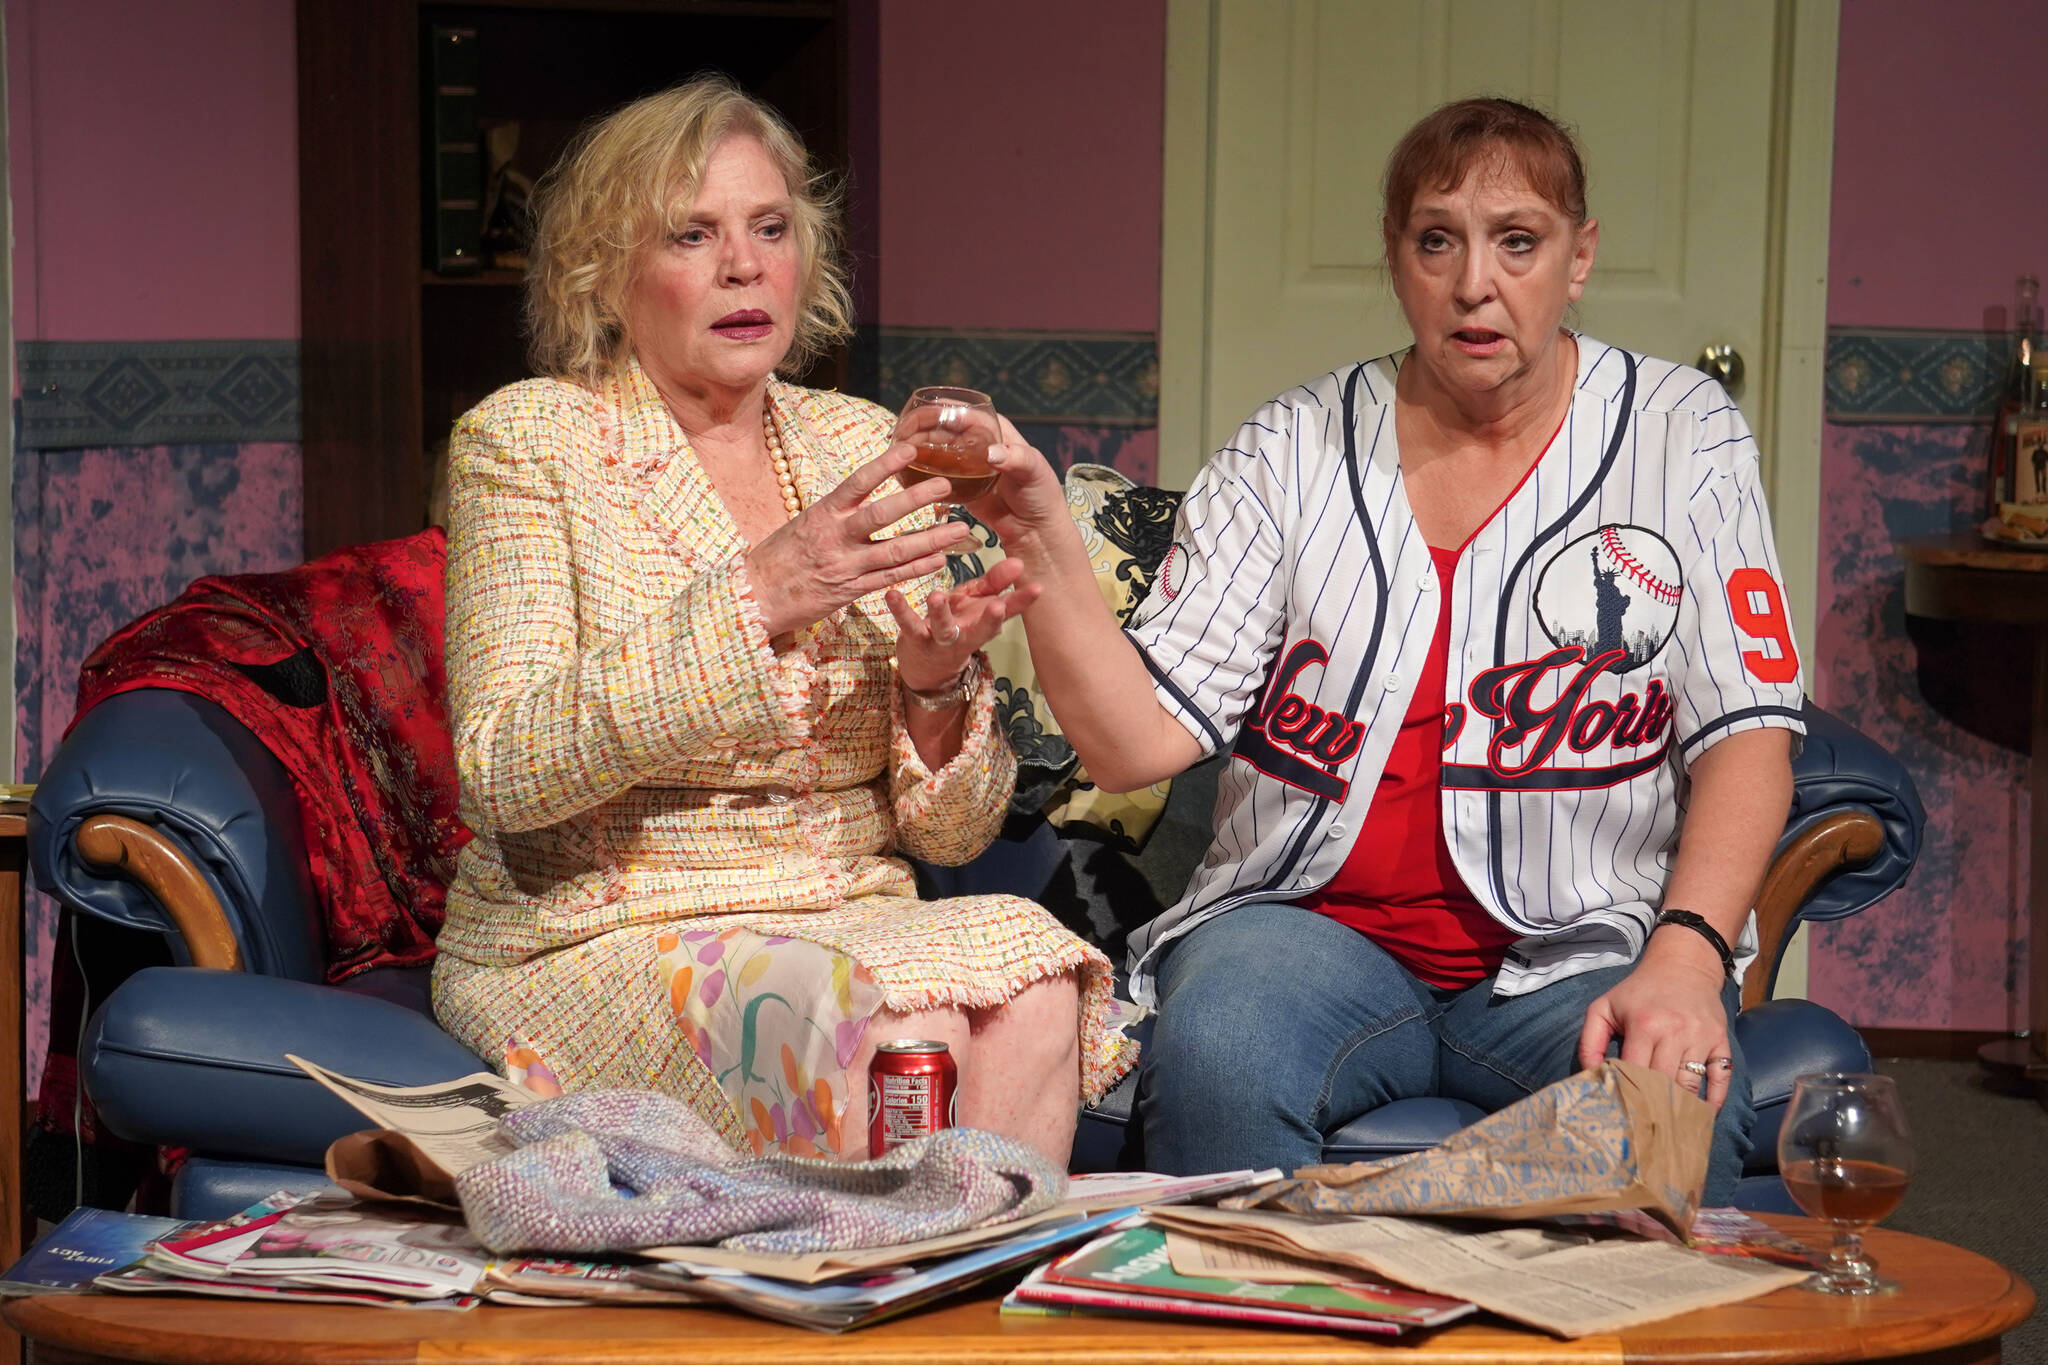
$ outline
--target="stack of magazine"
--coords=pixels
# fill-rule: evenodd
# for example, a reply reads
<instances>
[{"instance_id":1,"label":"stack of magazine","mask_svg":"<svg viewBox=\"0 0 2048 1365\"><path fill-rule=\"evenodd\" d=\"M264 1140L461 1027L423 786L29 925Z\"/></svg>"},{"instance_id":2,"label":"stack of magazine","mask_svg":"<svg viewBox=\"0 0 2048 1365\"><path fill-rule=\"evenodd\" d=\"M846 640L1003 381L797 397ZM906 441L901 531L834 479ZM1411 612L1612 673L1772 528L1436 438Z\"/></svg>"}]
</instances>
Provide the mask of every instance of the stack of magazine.
<instances>
[{"instance_id":1,"label":"stack of magazine","mask_svg":"<svg viewBox=\"0 0 2048 1365\"><path fill-rule=\"evenodd\" d=\"M463 1309L478 1303L484 1274L491 1259L459 1221L422 1209L417 1216L386 1207L362 1206L337 1191L304 1196L278 1193L225 1220L191 1224L149 1241L139 1261L94 1277L92 1288L124 1293L180 1293L299 1302L357 1303Z\"/></svg>"},{"instance_id":2,"label":"stack of magazine","mask_svg":"<svg viewBox=\"0 0 2048 1365\"><path fill-rule=\"evenodd\" d=\"M593 1304L718 1305L818 1330L841 1331L882 1320L1071 1249L1135 1214L1137 1205L1177 1201L1247 1188L1279 1174L1248 1171L1182 1179L1145 1174L1075 1177L1066 1201L1038 1216L905 1245L801 1256L764 1255L709 1246L653 1248L642 1254L599 1259L493 1255L475 1242L458 1215L424 1205L361 1201L332 1188L304 1196L279 1192L225 1220L194 1222L90 1209L75 1210L0 1279L0 1295L64 1292L167 1293L408 1308L466 1309L483 1302L530 1306Z\"/></svg>"},{"instance_id":3,"label":"stack of magazine","mask_svg":"<svg viewBox=\"0 0 2048 1365\"><path fill-rule=\"evenodd\" d=\"M1357 1277L1322 1275L1305 1282L1268 1282L1234 1272L1254 1269L1244 1265L1222 1274L1184 1273L1175 1266L1166 1230L1151 1223L1134 1220L1035 1270L1003 1301L1003 1312L1027 1314L1076 1311L1152 1317L1185 1317L1376 1336L1393 1336L1454 1321L1476 1311L1470 1301L1417 1292Z\"/></svg>"}]
</instances>

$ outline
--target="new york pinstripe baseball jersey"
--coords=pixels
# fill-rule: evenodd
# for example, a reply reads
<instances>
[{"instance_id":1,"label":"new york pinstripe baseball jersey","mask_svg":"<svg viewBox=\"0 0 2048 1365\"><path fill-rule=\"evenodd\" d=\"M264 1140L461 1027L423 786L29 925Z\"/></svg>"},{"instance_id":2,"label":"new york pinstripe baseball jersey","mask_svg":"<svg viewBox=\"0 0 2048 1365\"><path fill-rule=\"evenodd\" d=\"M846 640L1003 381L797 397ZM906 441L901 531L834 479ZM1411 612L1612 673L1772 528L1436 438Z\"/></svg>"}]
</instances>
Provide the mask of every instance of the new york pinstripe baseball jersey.
<instances>
[{"instance_id":1,"label":"new york pinstripe baseball jersey","mask_svg":"<svg viewBox=\"0 0 2048 1365\"><path fill-rule=\"evenodd\" d=\"M1802 681L1749 428L1723 388L1701 372L1579 338L1576 387L1561 429L1524 480L1464 550L1453 582L1441 584L1404 495L1395 438L1396 354L1334 372L1263 405L1201 471L1181 506L1172 548L1128 631L1152 674L1159 699L1211 753L1227 749L1210 850L1182 900L1131 937L1134 992L1148 1004L1159 949L1200 922L1251 900L1296 900L1327 884L1348 857L1429 650L1444 590L1451 598L1441 810L1449 848L1466 885L1493 917L1518 932L1495 989L1514 995L1586 970L1633 961L1645 942L1673 862L1687 764L1727 734L1769 726L1801 732ZM1744 962L1756 951L1753 923L1741 935Z\"/></svg>"}]
</instances>

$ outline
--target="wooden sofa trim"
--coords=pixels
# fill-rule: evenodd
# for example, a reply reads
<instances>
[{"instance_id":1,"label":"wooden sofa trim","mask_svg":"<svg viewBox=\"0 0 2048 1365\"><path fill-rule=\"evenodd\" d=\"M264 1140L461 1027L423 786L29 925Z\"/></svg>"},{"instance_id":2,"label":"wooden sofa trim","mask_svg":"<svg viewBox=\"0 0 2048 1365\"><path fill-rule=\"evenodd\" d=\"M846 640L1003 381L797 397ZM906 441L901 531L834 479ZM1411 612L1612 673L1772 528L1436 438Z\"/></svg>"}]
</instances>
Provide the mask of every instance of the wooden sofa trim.
<instances>
[{"instance_id":1,"label":"wooden sofa trim","mask_svg":"<svg viewBox=\"0 0 2048 1365\"><path fill-rule=\"evenodd\" d=\"M1832 812L1807 827L1775 856L1766 872L1755 904L1761 957L1744 981L1741 1004L1746 1009L1765 1000L1769 971L1793 925L1796 911L1823 880L1843 869L1861 866L1873 860L1883 847L1884 828L1877 816L1866 809L1845 809Z\"/></svg>"},{"instance_id":2,"label":"wooden sofa trim","mask_svg":"<svg viewBox=\"0 0 2048 1365\"><path fill-rule=\"evenodd\" d=\"M100 868L119 871L148 890L174 923L195 966L236 970L243 968L239 947L224 910L208 882L186 853L154 828L128 817L104 814L89 817L80 823L74 842L82 859Z\"/></svg>"}]
</instances>

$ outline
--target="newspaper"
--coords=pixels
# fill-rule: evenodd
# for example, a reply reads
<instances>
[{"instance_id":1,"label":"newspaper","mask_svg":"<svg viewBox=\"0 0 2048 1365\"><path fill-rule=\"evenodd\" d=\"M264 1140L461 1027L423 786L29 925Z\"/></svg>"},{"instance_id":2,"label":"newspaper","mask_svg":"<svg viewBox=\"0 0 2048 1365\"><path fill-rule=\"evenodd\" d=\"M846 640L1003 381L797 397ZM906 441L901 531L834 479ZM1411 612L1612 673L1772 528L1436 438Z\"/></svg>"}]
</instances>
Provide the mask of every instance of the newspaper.
<instances>
[{"instance_id":1,"label":"newspaper","mask_svg":"<svg viewBox=\"0 0 2048 1365\"><path fill-rule=\"evenodd\" d=\"M1242 1191L1263 1188L1282 1178L1284 1173L1276 1168L1258 1170L1246 1169L1191 1176L1176 1176L1150 1172L1081 1173L1069 1176L1067 1194L1056 1207L1061 1212L1090 1213L1110 1209L1185 1202L1198 1199L1207 1202Z\"/></svg>"},{"instance_id":2,"label":"newspaper","mask_svg":"<svg viewBox=\"0 0 2048 1365\"><path fill-rule=\"evenodd\" d=\"M1805 1271L1742 1258L1707 1255L1670 1243L1527 1226L1482 1229L1417 1217L1308 1215L1266 1210L1234 1210L1176 1206L1147 1210L1147 1216L1161 1226L1293 1257L1356 1268L1412 1288L1467 1300L1498 1314L1567 1338L1609 1332L1695 1310L1755 1297L1806 1279Z\"/></svg>"},{"instance_id":3,"label":"newspaper","mask_svg":"<svg viewBox=\"0 0 2048 1365\"><path fill-rule=\"evenodd\" d=\"M512 1153L517 1147L501 1128L500 1119L509 1112L536 1103L542 1098L489 1073L477 1073L444 1083L417 1087L388 1087L339 1075L293 1054L285 1057L381 1128L401 1133L449 1178L478 1165Z\"/></svg>"},{"instance_id":4,"label":"newspaper","mask_svg":"<svg viewBox=\"0 0 2048 1365\"><path fill-rule=\"evenodd\" d=\"M1228 1278L1251 1284L1335 1284L1357 1279L1357 1271L1328 1261L1294 1256L1246 1242L1223 1240L1171 1228L1165 1230L1165 1244L1173 1271L1182 1276Z\"/></svg>"}]
</instances>

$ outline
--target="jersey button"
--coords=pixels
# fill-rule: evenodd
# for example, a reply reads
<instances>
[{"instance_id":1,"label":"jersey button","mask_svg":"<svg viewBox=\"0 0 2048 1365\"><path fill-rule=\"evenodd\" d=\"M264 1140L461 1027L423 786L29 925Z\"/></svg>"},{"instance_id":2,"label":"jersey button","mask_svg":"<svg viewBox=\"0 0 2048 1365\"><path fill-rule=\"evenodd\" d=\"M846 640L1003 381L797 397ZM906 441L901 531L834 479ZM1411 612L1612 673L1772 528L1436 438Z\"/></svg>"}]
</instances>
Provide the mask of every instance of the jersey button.
<instances>
[{"instance_id":1,"label":"jersey button","mask_svg":"<svg viewBox=\"0 0 2048 1365\"><path fill-rule=\"evenodd\" d=\"M1342 837L1346 831L1346 827L1341 821L1332 823L1326 833L1326 839L1334 840Z\"/></svg>"},{"instance_id":2,"label":"jersey button","mask_svg":"<svg viewBox=\"0 0 2048 1365\"><path fill-rule=\"evenodd\" d=\"M1396 672L1390 672L1383 680L1383 689L1388 692L1394 692L1400 688L1402 681L1401 676Z\"/></svg>"},{"instance_id":3,"label":"jersey button","mask_svg":"<svg viewBox=\"0 0 2048 1365\"><path fill-rule=\"evenodd\" d=\"M1429 593L1434 591L1437 585L1436 575L1433 570L1426 570L1419 579L1418 586L1423 593Z\"/></svg>"}]
</instances>

